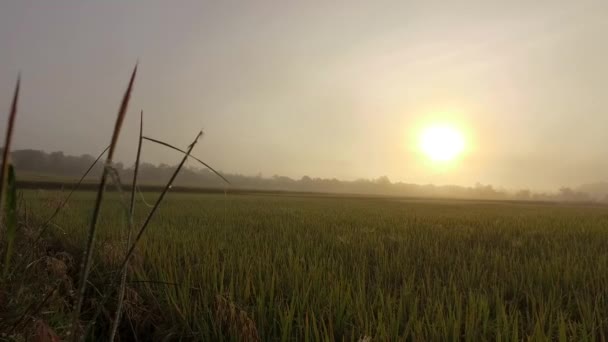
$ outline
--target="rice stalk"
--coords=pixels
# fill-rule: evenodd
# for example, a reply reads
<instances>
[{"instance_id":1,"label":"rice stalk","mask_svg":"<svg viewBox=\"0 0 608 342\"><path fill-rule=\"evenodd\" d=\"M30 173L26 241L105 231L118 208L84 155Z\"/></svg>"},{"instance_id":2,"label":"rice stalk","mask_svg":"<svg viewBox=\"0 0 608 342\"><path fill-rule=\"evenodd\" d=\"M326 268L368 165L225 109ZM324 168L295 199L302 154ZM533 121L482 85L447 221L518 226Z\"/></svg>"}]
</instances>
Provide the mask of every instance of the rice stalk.
<instances>
[{"instance_id":1,"label":"rice stalk","mask_svg":"<svg viewBox=\"0 0 608 342\"><path fill-rule=\"evenodd\" d=\"M78 324L86 290L92 259L93 249L95 238L97 225L106 184L108 172L106 167L111 166L120 131L125 117L129 102L135 77L137 72L137 63L134 68L126 91L123 97L118 113L110 145L104 168L98 190L91 222L87 238L87 243L81 265L81 276L77 302L76 306L73 313L72 332L72 337L74 341L78 341L78 336L77 331L79 324Z\"/></svg>"},{"instance_id":2,"label":"rice stalk","mask_svg":"<svg viewBox=\"0 0 608 342\"><path fill-rule=\"evenodd\" d=\"M129 210L129 219L127 235L126 250L128 254L128 249L131 243L131 234L133 225L133 221L135 198L135 194L137 183L137 178L139 167L141 153L143 130L143 110L140 113L140 127L137 153L131 190L131 194ZM109 341L114 341L120 322L123 303L127 279L127 275L128 259L127 260L127 266L122 269L121 278L119 289L117 306L115 316L111 329Z\"/></svg>"},{"instance_id":3,"label":"rice stalk","mask_svg":"<svg viewBox=\"0 0 608 342\"><path fill-rule=\"evenodd\" d=\"M15 122L20 91L20 87L21 79L19 74L17 79L7 125L6 131L5 142L3 150L2 161L2 165L0 171L0 208L2 208L5 196L5 191L7 180L9 164L10 149L11 145ZM0 221L1 223L3 213L0 209Z\"/></svg>"},{"instance_id":4,"label":"rice stalk","mask_svg":"<svg viewBox=\"0 0 608 342\"><path fill-rule=\"evenodd\" d=\"M12 255L17 226L17 195L15 171L12 165L9 165L8 173L6 201L6 208L0 208L6 210L6 216L5 220L7 239L7 243L5 253L5 261L3 274L3 278L6 279L8 273Z\"/></svg>"}]
</instances>

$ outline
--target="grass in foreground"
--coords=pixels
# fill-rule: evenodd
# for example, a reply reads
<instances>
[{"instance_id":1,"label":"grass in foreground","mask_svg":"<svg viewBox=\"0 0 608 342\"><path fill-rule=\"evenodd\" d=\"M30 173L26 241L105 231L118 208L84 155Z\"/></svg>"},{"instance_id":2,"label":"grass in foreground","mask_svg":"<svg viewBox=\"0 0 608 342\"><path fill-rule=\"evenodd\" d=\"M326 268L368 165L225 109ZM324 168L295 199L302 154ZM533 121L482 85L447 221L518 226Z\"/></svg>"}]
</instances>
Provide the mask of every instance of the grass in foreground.
<instances>
[{"instance_id":1,"label":"grass in foreground","mask_svg":"<svg viewBox=\"0 0 608 342\"><path fill-rule=\"evenodd\" d=\"M271 196L170 194L149 226L132 260L125 302L125 319L120 328L121 336L150 332L150 337L191 338L205 340L261 339L266 340L358 340L367 336L375 340L578 340L606 340L608 329L608 207L441 201L404 201L378 199ZM109 193L104 204L105 215L100 217L98 246L92 269L92 287L88 296L94 301L96 289L103 289L104 281L116 272L123 256L124 212L116 193ZM66 246L82 246L94 199L92 193L77 193L67 208L58 216L53 234ZM51 212L56 192L31 192L25 193L30 212L44 218ZM139 201L134 222L142 222L150 210ZM47 318L61 332L61 322ZM153 203L155 195L146 194L147 201ZM99 333L107 333L106 327L99 327ZM113 313L112 302L106 310Z\"/></svg>"}]
</instances>

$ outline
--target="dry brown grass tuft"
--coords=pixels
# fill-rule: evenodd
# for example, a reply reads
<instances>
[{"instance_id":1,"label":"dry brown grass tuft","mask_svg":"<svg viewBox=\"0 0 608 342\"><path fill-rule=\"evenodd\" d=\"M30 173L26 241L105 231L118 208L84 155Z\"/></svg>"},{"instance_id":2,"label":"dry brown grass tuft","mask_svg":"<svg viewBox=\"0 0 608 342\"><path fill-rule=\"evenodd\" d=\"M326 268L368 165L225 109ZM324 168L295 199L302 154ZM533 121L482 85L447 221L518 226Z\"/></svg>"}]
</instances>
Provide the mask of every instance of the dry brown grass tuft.
<instances>
[{"instance_id":1,"label":"dry brown grass tuft","mask_svg":"<svg viewBox=\"0 0 608 342\"><path fill-rule=\"evenodd\" d=\"M66 209L69 209L69 205L67 203L63 204L64 199L62 197L61 193L57 193L47 198L43 205L44 205L45 208L50 209L55 209L61 206Z\"/></svg>"},{"instance_id":2,"label":"dry brown grass tuft","mask_svg":"<svg viewBox=\"0 0 608 342\"><path fill-rule=\"evenodd\" d=\"M51 277L58 278L63 278L67 275L68 271L68 267L65 262L57 258L53 257L49 257L45 259L46 267L46 271L48 272Z\"/></svg>"},{"instance_id":3,"label":"dry brown grass tuft","mask_svg":"<svg viewBox=\"0 0 608 342\"><path fill-rule=\"evenodd\" d=\"M254 321L248 316L247 312L241 309L235 304L224 296L217 295L215 301L215 320L220 323L224 332L234 337L241 341L248 341L252 342L257 341L261 341Z\"/></svg>"},{"instance_id":4,"label":"dry brown grass tuft","mask_svg":"<svg viewBox=\"0 0 608 342\"><path fill-rule=\"evenodd\" d=\"M101 259L103 264L111 267L115 267L120 264L123 258L123 253L122 246L119 242L115 242L107 241L102 244L100 248L99 255Z\"/></svg>"},{"instance_id":5,"label":"dry brown grass tuft","mask_svg":"<svg viewBox=\"0 0 608 342\"><path fill-rule=\"evenodd\" d=\"M35 331L33 335L27 340L38 342L57 342L61 341L60 337L55 333L51 327L42 320L36 320L35 325Z\"/></svg>"},{"instance_id":6,"label":"dry brown grass tuft","mask_svg":"<svg viewBox=\"0 0 608 342\"><path fill-rule=\"evenodd\" d=\"M145 317L149 315L150 308L145 305L144 301L137 291L131 287L126 286L125 289L123 307L124 314L132 321L139 322L143 321Z\"/></svg>"},{"instance_id":7,"label":"dry brown grass tuft","mask_svg":"<svg viewBox=\"0 0 608 342\"><path fill-rule=\"evenodd\" d=\"M4 312L8 303L8 299L7 301L8 296L6 290L2 289L0 289L0 312Z\"/></svg>"},{"instance_id":8,"label":"dry brown grass tuft","mask_svg":"<svg viewBox=\"0 0 608 342\"><path fill-rule=\"evenodd\" d=\"M104 267L115 268L120 266L124 259L124 243L117 241L106 241L101 244L99 249L98 256L104 266ZM135 269L143 266L143 259L142 255L138 251L134 251L131 256L129 260L129 269Z\"/></svg>"}]
</instances>

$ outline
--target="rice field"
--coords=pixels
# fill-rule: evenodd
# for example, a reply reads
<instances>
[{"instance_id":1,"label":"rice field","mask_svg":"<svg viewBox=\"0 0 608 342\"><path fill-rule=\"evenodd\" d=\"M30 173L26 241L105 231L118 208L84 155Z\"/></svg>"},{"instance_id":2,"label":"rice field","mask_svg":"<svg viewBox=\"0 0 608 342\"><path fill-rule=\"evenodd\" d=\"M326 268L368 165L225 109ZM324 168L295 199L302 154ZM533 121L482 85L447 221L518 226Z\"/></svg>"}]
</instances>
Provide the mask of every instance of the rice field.
<instances>
[{"instance_id":1,"label":"rice field","mask_svg":"<svg viewBox=\"0 0 608 342\"><path fill-rule=\"evenodd\" d=\"M120 327L122 336L135 332L141 337L217 341L249 340L440 341L504 341L527 340L595 341L608 339L608 207L558 204L419 200L320 196L191 194L169 193L144 236L130 267L125 318ZM108 193L102 207L90 293L102 288L124 254L127 202L117 193ZM55 221L52 234L69 246L83 246L94 203L94 192L77 193ZM43 219L52 213L59 194L51 191L27 191L25 195L28 211ZM150 208L138 197L135 222L141 223ZM153 204L155 194L144 193L146 201Z\"/></svg>"}]
</instances>

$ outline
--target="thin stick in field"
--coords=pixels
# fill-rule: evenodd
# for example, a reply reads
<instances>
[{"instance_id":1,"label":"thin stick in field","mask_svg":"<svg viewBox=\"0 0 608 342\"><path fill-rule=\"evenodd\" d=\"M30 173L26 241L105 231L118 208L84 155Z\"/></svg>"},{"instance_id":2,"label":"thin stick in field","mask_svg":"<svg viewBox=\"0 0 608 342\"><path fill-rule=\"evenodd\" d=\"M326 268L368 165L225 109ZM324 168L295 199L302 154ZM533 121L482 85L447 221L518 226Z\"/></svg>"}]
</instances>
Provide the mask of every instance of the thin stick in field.
<instances>
[{"instance_id":1,"label":"thin stick in field","mask_svg":"<svg viewBox=\"0 0 608 342\"><path fill-rule=\"evenodd\" d=\"M141 238L153 216L160 205L166 194L171 187L175 179L179 173L188 157L190 156L192 150L202 135L202 131L200 131L194 140L189 146L177 168L176 168L169 181L161 193L154 206L151 210L144 223L140 229L121 266L121 269L126 267L127 264L130 257L133 253L135 249L137 244Z\"/></svg>"},{"instance_id":2,"label":"thin stick in field","mask_svg":"<svg viewBox=\"0 0 608 342\"><path fill-rule=\"evenodd\" d=\"M228 184L232 184L230 182L217 171L211 167L211 166L199 159L194 156L190 155L189 156L189 157L197 161L206 167L213 172L218 176L225 182ZM148 137L143 136L143 139L160 144L161 145L165 146L180 152L184 154L187 152L172 145L162 141Z\"/></svg>"}]
</instances>

